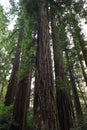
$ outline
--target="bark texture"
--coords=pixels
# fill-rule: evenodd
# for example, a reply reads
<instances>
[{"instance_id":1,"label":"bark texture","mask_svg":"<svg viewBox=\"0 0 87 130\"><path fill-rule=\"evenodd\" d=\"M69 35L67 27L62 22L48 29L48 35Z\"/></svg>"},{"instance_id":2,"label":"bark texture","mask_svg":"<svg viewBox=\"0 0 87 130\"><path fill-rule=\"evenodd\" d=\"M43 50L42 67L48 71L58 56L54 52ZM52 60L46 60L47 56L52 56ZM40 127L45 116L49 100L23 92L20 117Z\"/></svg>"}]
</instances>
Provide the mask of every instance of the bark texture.
<instances>
[{"instance_id":1,"label":"bark texture","mask_svg":"<svg viewBox=\"0 0 87 130\"><path fill-rule=\"evenodd\" d=\"M35 88L34 106L34 130L60 130L59 127L59 123L57 113L56 99L56 95L53 80L52 66L51 59L50 45L49 40L49 33L47 17L47 6L45 1L44 1L39 5L38 18L38 42L36 64L36 71Z\"/></svg>"},{"instance_id":2,"label":"bark texture","mask_svg":"<svg viewBox=\"0 0 87 130\"><path fill-rule=\"evenodd\" d=\"M15 56L14 63L13 62L13 67L10 79L8 86L7 91L5 98L5 103L4 101L5 105L9 106L10 105L14 102L14 99L16 92L18 80L17 79L17 75L19 67L20 59L20 45L22 41L23 37L23 23L24 25L23 21L23 19L20 24L19 35L17 45Z\"/></svg>"},{"instance_id":3,"label":"bark texture","mask_svg":"<svg viewBox=\"0 0 87 130\"><path fill-rule=\"evenodd\" d=\"M17 125L18 126L13 126L10 128L17 130L26 130L26 120L27 114L26 116L27 112L27 107L28 109L27 105L29 96L29 93L30 87L28 83L29 83L29 81L27 77L24 77L19 83L19 84L18 88L19 86L15 101L14 105L13 116L14 120Z\"/></svg>"},{"instance_id":4,"label":"bark texture","mask_svg":"<svg viewBox=\"0 0 87 130\"><path fill-rule=\"evenodd\" d=\"M72 88L74 100L75 110L76 108L76 115L79 122L82 118L83 116L83 115L81 106L78 94L77 87L76 86L74 73L73 69L73 65L70 65L70 60L67 48L65 50L67 62L68 63L68 67L70 76Z\"/></svg>"},{"instance_id":5,"label":"bark texture","mask_svg":"<svg viewBox=\"0 0 87 130\"><path fill-rule=\"evenodd\" d=\"M87 86L87 75L83 65L84 66L82 61L82 55L80 54L81 53L81 49L82 47L80 48L80 46L82 46L81 39L79 37L82 37L79 35L79 32L77 31L77 26L75 27L75 25L73 25L74 26L74 31L73 30L70 24L70 32L72 34L72 37L73 37L73 42L74 42L74 45L76 49L77 55L78 56L78 59L80 63L81 69L82 69L82 73L84 78L84 81L85 81L86 85ZM76 31L77 33L73 32ZM74 21L75 23L74 24L77 23ZM83 59L86 60L86 59ZM84 45L83 46L84 47ZM76 29L75 28L76 28ZM78 41L79 41L79 42ZM84 49L85 49L85 48Z\"/></svg>"},{"instance_id":6,"label":"bark texture","mask_svg":"<svg viewBox=\"0 0 87 130\"><path fill-rule=\"evenodd\" d=\"M63 58L61 50L59 43L58 35L57 30L57 21L55 17L55 15L51 7L51 21L52 31L53 47L54 59L55 75L56 82L57 96L57 107L59 116L60 128L62 130L70 130L70 129L72 125L72 115L71 102L69 98L70 98L66 90L66 84L64 72L63 62Z\"/></svg>"}]
</instances>

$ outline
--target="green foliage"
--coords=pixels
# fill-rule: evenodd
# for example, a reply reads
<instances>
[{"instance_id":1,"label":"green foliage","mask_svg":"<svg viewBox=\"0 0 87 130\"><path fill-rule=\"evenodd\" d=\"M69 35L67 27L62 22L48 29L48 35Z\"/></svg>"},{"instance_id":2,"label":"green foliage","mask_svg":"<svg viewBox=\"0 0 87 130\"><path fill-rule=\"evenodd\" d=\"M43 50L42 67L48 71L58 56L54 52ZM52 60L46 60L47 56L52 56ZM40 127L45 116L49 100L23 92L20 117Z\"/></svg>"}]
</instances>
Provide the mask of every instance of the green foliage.
<instances>
[{"instance_id":1,"label":"green foliage","mask_svg":"<svg viewBox=\"0 0 87 130\"><path fill-rule=\"evenodd\" d=\"M1 33L5 34L5 30L8 22L9 22L5 14L2 6L0 4L0 33L3 32ZM1 36L0 38L1 40Z\"/></svg>"},{"instance_id":2,"label":"green foliage","mask_svg":"<svg viewBox=\"0 0 87 130\"><path fill-rule=\"evenodd\" d=\"M35 63L36 49L36 43L35 39L36 41L34 34L35 36L34 32L35 34L34 26L35 28L34 18L32 17L27 17L29 18L25 18L24 23L24 33L23 31L24 35L21 45L22 59L22 63L20 69L18 73L19 80L20 80L24 77L28 77L29 76L29 72L34 71L35 69ZM34 23L33 25L31 24Z\"/></svg>"},{"instance_id":3,"label":"green foliage","mask_svg":"<svg viewBox=\"0 0 87 130\"><path fill-rule=\"evenodd\" d=\"M87 117L86 120L84 122L82 121L78 123L76 120L74 123L74 127L71 129L69 130L87 130Z\"/></svg>"},{"instance_id":4,"label":"green foliage","mask_svg":"<svg viewBox=\"0 0 87 130\"><path fill-rule=\"evenodd\" d=\"M11 0L10 0L11 8L10 7L10 12L9 13L14 16L15 16L16 13L18 13L18 6L19 8L17 1Z\"/></svg>"},{"instance_id":5,"label":"green foliage","mask_svg":"<svg viewBox=\"0 0 87 130\"><path fill-rule=\"evenodd\" d=\"M6 106L2 103L0 101L0 130L9 130L10 127L12 123L12 110L13 106L12 105L10 106Z\"/></svg>"},{"instance_id":6,"label":"green foliage","mask_svg":"<svg viewBox=\"0 0 87 130\"><path fill-rule=\"evenodd\" d=\"M27 113L27 127L31 130L33 129L33 110L34 109L30 108Z\"/></svg>"},{"instance_id":7,"label":"green foliage","mask_svg":"<svg viewBox=\"0 0 87 130\"><path fill-rule=\"evenodd\" d=\"M2 6L0 6L0 87L3 82L5 87L6 85L7 87L7 81L8 83L7 79L9 78L12 67L12 63L13 55L15 54L13 54L15 50L15 46L16 46L14 43L15 39L16 41L16 36L13 37L14 33L15 34L13 29L13 31L9 31L7 27L8 25L9 20L7 19L9 19L5 13Z\"/></svg>"},{"instance_id":8,"label":"green foliage","mask_svg":"<svg viewBox=\"0 0 87 130\"><path fill-rule=\"evenodd\" d=\"M24 26L24 33L23 40L21 46L21 50L22 58L23 63L20 68L20 72L18 74L20 78L20 79L24 77L23 76L27 77L29 73L32 69L34 72L35 68L36 46L36 42L37 38L34 36L37 36L37 22L38 6L42 0L26 0L26 3L24 0L20 0L20 5L18 5L22 8L17 7L17 3L15 3L15 0L10 0L12 7L13 8L9 11L12 12L9 14L14 14L13 17L17 13L19 8L19 11L22 10L25 25ZM73 37L78 44L79 44L78 37L77 39L78 35L77 34L81 32L80 28L76 27L77 22L73 28L73 24L75 23L75 18L77 15L75 14L77 14L81 15L83 10L83 8L82 8L84 3L80 0L77 3L73 2L75 0L49 0L50 4L52 3L54 11L58 19L58 26L56 29L56 30L58 33L59 37L59 41L61 49L62 50L64 51L65 47L68 46L68 51L70 56L70 65L74 65L75 73L81 75L82 75L80 68L79 70L78 61L79 63L77 56L75 47L67 43L66 28L67 26L68 28L69 24L72 24L73 29L73 33L76 35ZM16 47L16 43L18 36L18 35L17 31L7 32L6 33L6 29L8 21L3 11L3 9L0 5L0 20L1 18L0 25L0 36L1 34L0 40L1 44L0 45L0 72L1 76L0 77L0 82L3 81L5 82L6 78L9 74L9 70L11 70L12 60L12 56L14 59L14 52ZM9 107L3 105L5 104L0 103L0 130L9 130L12 125L14 126L18 125L13 121L12 116L12 110L13 106L9 106ZM31 107L28 111L27 116L27 125L30 130L32 130L33 126L33 110ZM87 130L87 117L84 121L84 123L80 123L78 125L76 121L75 121L73 130ZM62 77L58 77L56 81L56 85L57 83L58 87L67 88L69 91L69 85L66 85L69 84L65 81L63 82L61 78ZM66 64L66 69L68 72L68 66L69 64ZM21 18L21 13L20 13L18 17ZM18 27L17 20L16 22L16 26ZM4 51L3 48L3 44L4 46ZM67 30L68 32L70 31L68 30ZM56 60L58 60L57 57ZM9 39L7 40L4 39ZM86 44L87 46L87 41ZM8 34L9 32L9 36Z\"/></svg>"},{"instance_id":9,"label":"green foliage","mask_svg":"<svg viewBox=\"0 0 87 130\"><path fill-rule=\"evenodd\" d=\"M37 14L38 6L38 2L39 4L38 0L26 0L26 2L23 0L22 1L24 2L22 4L25 6L26 10L29 15L36 15Z\"/></svg>"}]
</instances>

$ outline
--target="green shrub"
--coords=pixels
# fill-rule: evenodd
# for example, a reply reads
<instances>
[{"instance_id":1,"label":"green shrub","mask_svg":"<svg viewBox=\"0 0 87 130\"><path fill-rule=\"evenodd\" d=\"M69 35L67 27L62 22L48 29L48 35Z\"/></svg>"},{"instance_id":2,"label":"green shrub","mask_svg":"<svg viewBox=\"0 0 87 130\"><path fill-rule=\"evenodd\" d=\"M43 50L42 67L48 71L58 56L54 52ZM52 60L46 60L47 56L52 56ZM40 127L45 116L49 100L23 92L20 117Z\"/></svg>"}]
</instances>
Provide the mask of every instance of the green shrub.
<instances>
[{"instance_id":1,"label":"green shrub","mask_svg":"<svg viewBox=\"0 0 87 130\"><path fill-rule=\"evenodd\" d=\"M79 121L74 121L74 125L72 129L69 130L87 130L87 115L85 114L82 119L82 120L78 122Z\"/></svg>"},{"instance_id":2,"label":"green shrub","mask_svg":"<svg viewBox=\"0 0 87 130\"><path fill-rule=\"evenodd\" d=\"M31 130L33 129L33 110L34 109L30 108L27 113L27 127Z\"/></svg>"},{"instance_id":3,"label":"green shrub","mask_svg":"<svg viewBox=\"0 0 87 130\"><path fill-rule=\"evenodd\" d=\"M9 130L10 126L12 123L12 112L13 106L12 105L10 106L6 106L2 103L0 101L0 130Z\"/></svg>"}]
</instances>

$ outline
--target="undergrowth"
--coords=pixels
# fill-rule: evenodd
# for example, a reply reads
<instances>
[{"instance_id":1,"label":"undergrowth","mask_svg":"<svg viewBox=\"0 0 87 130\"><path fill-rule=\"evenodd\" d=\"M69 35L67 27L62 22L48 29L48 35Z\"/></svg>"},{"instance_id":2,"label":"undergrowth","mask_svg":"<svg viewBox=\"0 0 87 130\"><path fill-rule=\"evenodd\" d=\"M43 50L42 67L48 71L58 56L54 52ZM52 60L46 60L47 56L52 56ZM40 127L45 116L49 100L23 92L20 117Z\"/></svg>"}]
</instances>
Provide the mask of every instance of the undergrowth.
<instances>
[{"instance_id":1,"label":"undergrowth","mask_svg":"<svg viewBox=\"0 0 87 130\"><path fill-rule=\"evenodd\" d=\"M13 106L12 105L10 106L5 106L1 101L0 104L0 130L9 130L10 126L12 123L12 112Z\"/></svg>"}]
</instances>

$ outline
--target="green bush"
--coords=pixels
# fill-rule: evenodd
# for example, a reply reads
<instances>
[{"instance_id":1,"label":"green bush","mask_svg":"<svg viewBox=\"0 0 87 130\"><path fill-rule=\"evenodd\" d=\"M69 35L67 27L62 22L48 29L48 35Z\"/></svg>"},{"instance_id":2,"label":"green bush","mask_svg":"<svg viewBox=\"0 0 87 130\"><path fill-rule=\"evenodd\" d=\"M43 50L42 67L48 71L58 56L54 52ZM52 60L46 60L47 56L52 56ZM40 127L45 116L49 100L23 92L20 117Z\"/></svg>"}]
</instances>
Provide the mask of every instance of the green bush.
<instances>
[{"instance_id":1,"label":"green bush","mask_svg":"<svg viewBox=\"0 0 87 130\"><path fill-rule=\"evenodd\" d=\"M34 109L30 108L27 113L27 127L31 130L33 129L33 110Z\"/></svg>"},{"instance_id":2,"label":"green bush","mask_svg":"<svg viewBox=\"0 0 87 130\"><path fill-rule=\"evenodd\" d=\"M13 106L12 105L10 106L5 106L1 101L0 104L0 130L9 130L10 126L12 123L12 112Z\"/></svg>"},{"instance_id":3,"label":"green bush","mask_svg":"<svg viewBox=\"0 0 87 130\"><path fill-rule=\"evenodd\" d=\"M82 119L82 120L78 122L79 121L74 121L74 125L72 129L69 130L87 130L87 115L85 114Z\"/></svg>"}]
</instances>

